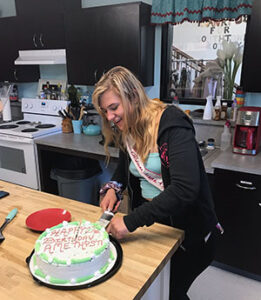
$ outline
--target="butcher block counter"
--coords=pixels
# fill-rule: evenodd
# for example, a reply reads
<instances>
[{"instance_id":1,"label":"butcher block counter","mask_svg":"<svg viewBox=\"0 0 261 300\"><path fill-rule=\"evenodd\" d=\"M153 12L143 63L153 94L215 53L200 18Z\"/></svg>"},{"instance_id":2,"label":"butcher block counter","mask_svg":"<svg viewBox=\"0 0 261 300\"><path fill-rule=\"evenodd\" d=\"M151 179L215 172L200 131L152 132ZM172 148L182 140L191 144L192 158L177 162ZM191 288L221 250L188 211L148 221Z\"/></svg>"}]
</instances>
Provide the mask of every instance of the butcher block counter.
<instances>
[{"instance_id":1,"label":"butcher block counter","mask_svg":"<svg viewBox=\"0 0 261 300\"><path fill-rule=\"evenodd\" d=\"M16 216L7 226L3 231L5 239L0 245L0 299L41 299L48 300L71 299L100 300L111 299L115 300L120 299L153 299L153 297L146 295L152 287L157 279L164 270L172 255L177 249L184 237L183 231L156 223L149 227L140 228L120 242L123 252L123 258L122 265L116 274L106 281L100 284L90 288L68 291L52 289L36 283L33 279L25 261L32 251L36 240L40 234L27 228L25 223L27 216L38 210L49 208L61 208L65 209L71 213L72 221L77 221L86 219L92 222L98 220L101 214L100 208L80 202L68 199L58 196L34 190L2 181L0 181L0 189L9 192L9 196L0 199L0 223L4 222L6 216L12 209L17 208L18 212ZM168 285L166 279L164 289L166 292Z\"/></svg>"}]
</instances>

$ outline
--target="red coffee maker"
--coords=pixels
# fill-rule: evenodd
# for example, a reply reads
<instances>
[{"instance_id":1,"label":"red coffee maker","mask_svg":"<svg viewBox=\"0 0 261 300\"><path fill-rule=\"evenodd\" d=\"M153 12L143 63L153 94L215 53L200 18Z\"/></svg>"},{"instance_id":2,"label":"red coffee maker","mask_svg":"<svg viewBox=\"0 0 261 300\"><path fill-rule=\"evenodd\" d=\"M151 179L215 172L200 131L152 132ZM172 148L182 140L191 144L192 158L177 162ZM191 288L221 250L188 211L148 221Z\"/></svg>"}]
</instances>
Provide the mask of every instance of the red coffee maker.
<instances>
[{"instance_id":1,"label":"red coffee maker","mask_svg":"<svg viewBox=\"0 0 261 300\"><path fill-rule=\"evenodd\" d=\"M256 155L259 151L261 140L261 107L246 107L248 106L239 108L236 122L234 138L233 143L233 152L236 153L248 155Z\"/></svg>"}]
</instances>

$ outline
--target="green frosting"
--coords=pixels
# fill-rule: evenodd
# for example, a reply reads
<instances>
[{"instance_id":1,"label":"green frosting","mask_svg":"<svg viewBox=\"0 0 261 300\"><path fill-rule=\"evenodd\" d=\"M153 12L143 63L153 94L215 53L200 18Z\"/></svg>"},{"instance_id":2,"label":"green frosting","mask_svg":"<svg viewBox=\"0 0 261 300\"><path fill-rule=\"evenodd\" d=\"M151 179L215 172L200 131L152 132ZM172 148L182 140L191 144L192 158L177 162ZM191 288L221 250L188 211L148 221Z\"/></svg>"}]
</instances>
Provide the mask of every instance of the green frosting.
<instances>
[{"instance_id":1,"label":"green frosting","mask_svg":"<svg viewBox=\"0 0 261 300\"><path fill-rule=\"evenodd\" d=\"M111 250L110 253L110 259L113 260L116 258L114 256Z\"/></svg>"},{"instance_id":2,"label":"green frosting","mask_svg":"<svg viewBox=\"0 0 261 300\"><path fill-rule=\"evenodd\" d=\"M101 225L97 223L93 223L93 225L97 230L101 230L102 228L102 226Z\"/></svg>"},{"instance_id":3,"label":"green frosting","mask_svg":"<svg viewBox=\"0 0 261 300\"><path fill-rule=\"evenodd\" d=\"M99 270L101 274L104 274L106 271L109 265L108 261L103 267Z\"/></svg>"},{"instance_id":4,"label":"green frosting","mask_svg":"<svg viewBox=\"0 0 261 300\"><path fill-rule=\"evenodd\" d=\"M36 269L38 270L35 270L35 275L39 276L40 277L45 278L46 276L40 269Z\"/></svg>"},{"instance_id":5,"label":"green frosting","mask_svg":"<svg viewBox=\"0 0 261 300\"><path fill-rule=\"evenodd\" d=\"M46 230L45 232L44 232L39 236L38 240L40 240L46 236L47 234Z\"/></svg>"},{"instance_id":6,"label":"green frosting","mask_svg":"<svg viewBox=\"0 0 261 300\"><path fill-rule=\"evenodd\" d=\"M108 234L105 230L104 232L104 239L107 239L109 235Z\"/></svg>"},{"instance_id":7,"label":"green frosting","mask_svg":"<svg viewBox=\"0 0 261 300\"><path fill-rule=\"evenodd\" d=\"M71 259L71 262L72 264L83 263L87 262L91 260L91 257L85 257L87 258L77 259Z\"/></svg>"},{"instance_id":8,"label":"green frosting","mask_svg":"<svg viewBox=\"0 0 261 300\"><path fill-rule=\"evenodd\" d=\"M94 277L94 275L89 275L84 277L78 278L77 277L76 282L79 283L86 281Z\"/></svg>"},{"instance_id":9,"label":"green frosting","mask_svg":"<svg viewBox=\"0 0 261 300\"><path fill-rule=\"evenodd\" d=\"M95 250L94 253L97 255L101 254L107 247L109 245L107 243L105 244L101 247Z\"/></svg>"},{"instance_id":10,"label":"green frosting","mask_svg":"<svg viewBox=\"0 0 261 300\"><path fill-rule=\"evenodd\" d=\"M51 230L57 229L63 227L63 223L61 223L55 226L51 227Z\"/></svg>"},{"instance_id":11,"label":"green frosting","mask_svg":"<svg viewBox=\"0 0 261 300\"><path fill-rule=\"evenodd\" d=\"M38 252L39 252L41 245L40 241L39 243L38 241L35 246L35 251Z\"/></svg>"},{"instance_id":12,"label":"green frosting","mask_svg":"<svg viewBox=\"0 0 261 300\"><path fill-rule=\"evenodd\" d=\"M76 221L68 223L71 225L76 225L77 226L81 223L79 221Z\"/></svg>"},{"instance_id":13,"label":"green frosting","mask_svg":"<svg viewBox=\"0 0 261 300\"><path fill-rule=\"evenodd\" d=\"M55 284L65 284L71 282L69 280L65 280L53 277L50 277L49 282Z\"/></svg>"},{"instance_id":14,"label":"green frosting","mask_svg":"<svg viewBox=\"0 0 261 300\"><path fill-rule=\"evenodd\" d=\"M54 257L53 261L54 263L66 265L67 264L66 260L62 260L55 257Z\"/></svg>"},{"instance_id":15,"label":"green frosting","mask_svg":"<svg viewBox=\"0 0 261 300\"><path fill-rule=\"evenodd\" d=\"M40 256L42 259L48 262L48 255L45 253L41 253Z\"/></svg>"}]
</instances>

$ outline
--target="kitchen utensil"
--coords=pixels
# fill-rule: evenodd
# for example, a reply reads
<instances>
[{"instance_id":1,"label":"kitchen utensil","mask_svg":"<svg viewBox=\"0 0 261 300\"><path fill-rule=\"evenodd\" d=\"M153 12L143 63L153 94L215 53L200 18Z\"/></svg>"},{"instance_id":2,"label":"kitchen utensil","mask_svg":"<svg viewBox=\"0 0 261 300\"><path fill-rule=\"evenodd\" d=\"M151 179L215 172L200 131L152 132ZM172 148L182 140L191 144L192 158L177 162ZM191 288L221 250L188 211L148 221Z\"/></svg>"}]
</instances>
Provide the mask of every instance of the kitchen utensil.
<instances>
[{"instance_id":1,"label":"kitchen utensil","mask_svg":"<svg viewBox=\"0 0 261 300\"><path fill-rule=\"evenodd\" d=\"M9 195L9 192L4 191L0 191L0 199L5 197Z\"/></svg>"},{"instance_id":2,"label":"kitchen utensil","mask_svg":"<svg viewBox=\"0 0 261 300\"><path fill-rule=\"evenodd\" d=\"M47 208L49 209L45 209L37 211L28 216L26 220L26 226L31 229L37 231L43 231L60 223L64 221L70 221L71 219L71 214L67 210L60 208Z\"/></svg>"},{"instance_id":3,"label":"kitchen utensil","mask_svg":"<svg viewBox=\"0 0 261 300\"><path fill-rule=\"evenodd\" d=\"M62 111L60 109L58 112L60 116L64 119L66 118L66 117Z\"/></svg>"},{"instance_id":4,"label":"kitchen utensil","mask_svg":"<svg viewBox=\"0 0 261 300\"><path fill-rule=\"evenodd\" d=\"M68 118L73 119L73 116L64 109L63 111L64 115Z\"/></svg>"},{"instance_id":5,"label":"kitchen utensil","mask_svg":"<svg viewBox=\"0 0 261 300\"><path fill-rule=\"evenodd\" d=\"M3 229L5 228L7 224L11 222L12 219L16 216L17 212L17 208L16 208L12 210L7 216L4 222L0 228L0 243L4 241L5 239L5 238L2 233Z\"/></svg>"},{"instance_id":6,"label":"kitchen utensil","mask_svg":"<svg viewBox=\"0 0 261 300\"><path fill-rule=\"evenodd\" d=\"M114 213L108 210L107 210L105 211L104 211L102 215L98 221L99 224L105 228L108 226L111 220L114 216Z\"/></svg>"},{"instance_id":7,"label":"kitchen utensil","mask_svg":"<svg viewBox=\"0 0 261 300\"><path fill-rule=\"evenodd\" d=\"M79 120L81 120L84 114L84 108L86 107L82 106L80 110Z\"/></svg>"}]
</instances>

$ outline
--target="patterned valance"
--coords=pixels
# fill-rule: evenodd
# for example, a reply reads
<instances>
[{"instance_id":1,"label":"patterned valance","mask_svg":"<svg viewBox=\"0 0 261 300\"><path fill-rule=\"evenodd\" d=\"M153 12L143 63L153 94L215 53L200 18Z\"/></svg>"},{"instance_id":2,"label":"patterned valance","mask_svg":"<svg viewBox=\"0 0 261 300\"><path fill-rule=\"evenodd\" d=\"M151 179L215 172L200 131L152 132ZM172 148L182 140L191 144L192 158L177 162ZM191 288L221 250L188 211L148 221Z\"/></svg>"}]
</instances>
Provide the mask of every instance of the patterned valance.
<instances>
[{"instance_id":1,"label":"patterned valance","mask_svg":"<svg viewBox=\"0 0 261 300\"><path fill-rule=\"evenodd\" d=\"M152 4L151 23L156 24L163 24L167 23L176 24L181 23L184 21L197 22L201 22L209 20L234 20L238 18L243 15L250 15L251 13L253 0L153 0Z\"/></svg>"}]
</instances>

